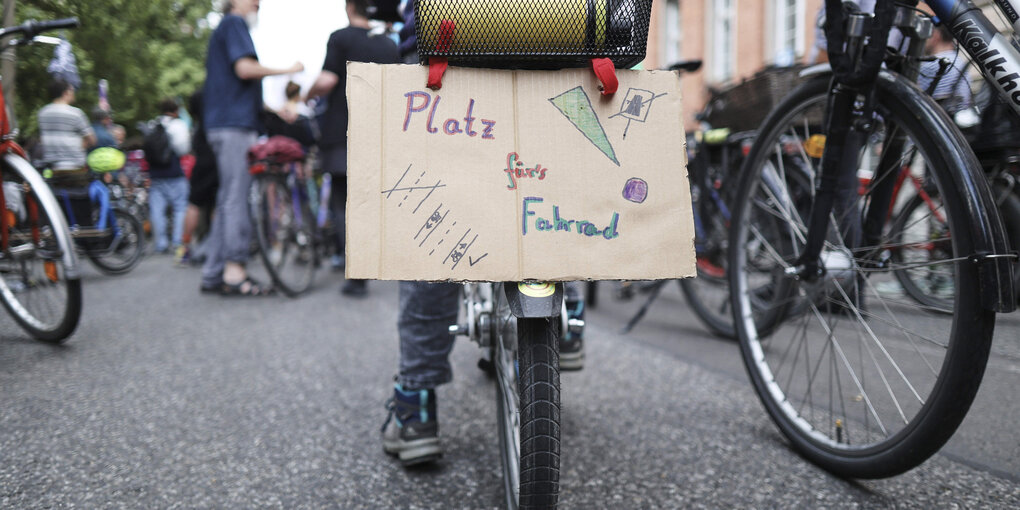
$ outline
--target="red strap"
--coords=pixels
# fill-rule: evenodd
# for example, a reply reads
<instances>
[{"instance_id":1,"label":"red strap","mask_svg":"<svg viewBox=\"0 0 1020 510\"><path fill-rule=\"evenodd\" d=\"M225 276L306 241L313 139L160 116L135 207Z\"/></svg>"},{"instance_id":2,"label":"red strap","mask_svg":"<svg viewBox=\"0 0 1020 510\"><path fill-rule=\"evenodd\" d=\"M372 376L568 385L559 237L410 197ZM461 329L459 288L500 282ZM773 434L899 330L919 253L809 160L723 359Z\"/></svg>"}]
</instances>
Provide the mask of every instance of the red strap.
<instances>
[{"instance_id":1,"label":"red strap","mask_svg":"<svg viewBox=\"0 0 1020 510\"><path fill-rule=\"evenodd\" d=\"M601 85L600 89L603 96L608 96L614 94L618 88L618 80L615 73L615 67L611 59L607 58L595 58L591 59L593 70Z\"/></svg>"},{"instance_id":2,"label":"red strap","mask_svg":"<svg viewBox=\"0 0 1020 510\"><path fill-rule=\"evenodd\" d=\"M430 89L437 90L441 88L442 84L442 78L448 66L448 59L445 57L434 56L429 58L429 72L427 85ZM455 22L451 20L442 20L439 29L436 47L437 52L448 52L452 46L455 29Z\"/></svg>"},{"instance_id":3,"label":"red strap","mask_svg":"<svg viewBox=\"0 0 1020 510\"><path fill-rule=\"evenodd\" d=\"M442 78L448 66L448 61L446 57L436 57L434 56L429 58L429 72L428 76L427 87L433 90L439 90L442 86Z\"/></svg>"}]
</instances>

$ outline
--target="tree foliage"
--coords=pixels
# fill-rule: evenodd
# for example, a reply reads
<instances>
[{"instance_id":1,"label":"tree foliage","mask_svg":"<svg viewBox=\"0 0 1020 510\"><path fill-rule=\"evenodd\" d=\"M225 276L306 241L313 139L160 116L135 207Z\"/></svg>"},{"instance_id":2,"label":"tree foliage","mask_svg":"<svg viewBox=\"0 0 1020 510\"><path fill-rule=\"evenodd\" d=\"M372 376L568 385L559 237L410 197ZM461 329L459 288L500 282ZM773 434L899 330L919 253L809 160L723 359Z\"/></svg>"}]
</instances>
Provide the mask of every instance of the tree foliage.
<instances>
[{"instance_id":1,"label":"tree foliage","mask_svg":"<svg viewBox=\"0 0 1020 510\"><path fill-rule=\"evenodd\" d=\"M205 75L204 60L210 31L205 20L212 9L212 0L17 0L16 15L19 23L29 19L39 20L78 17L81 26L64 34L72 44L83 85L78 92L76 105L88 113L98 102L98 81L105 78L109 84L109 101L114 112L114 120L132 130L137 123L158 115L157 105L161 98L172 97L185 100L202 85ZM36 131L36 112L47 102L46 89L51 79L45 70L53 54L53 46L40 44L17 49L17 113L22 132L29 135Z\"/></svg>"}]
</instances>

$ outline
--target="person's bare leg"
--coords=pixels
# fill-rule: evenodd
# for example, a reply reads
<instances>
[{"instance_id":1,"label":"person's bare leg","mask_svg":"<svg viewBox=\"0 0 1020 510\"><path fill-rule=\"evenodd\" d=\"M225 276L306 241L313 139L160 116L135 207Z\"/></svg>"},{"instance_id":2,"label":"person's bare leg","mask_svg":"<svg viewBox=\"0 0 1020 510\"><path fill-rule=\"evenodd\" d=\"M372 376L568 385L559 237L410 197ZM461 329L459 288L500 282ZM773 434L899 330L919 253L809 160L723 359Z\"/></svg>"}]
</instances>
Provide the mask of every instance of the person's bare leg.
<instances>
[{"instance_id":1,"label":"person's bare leg","mask_svg":"<svg viewBox=\"0 0 1020 510\"><path fill-rule=\"evenodd\" d=\"M186 246L190 244L194 232L197 228L201 218L201 211L199 207L193 204L189 203L186 210L183 235L182 236L182 241Z\"/></svg>"}]
</instances>

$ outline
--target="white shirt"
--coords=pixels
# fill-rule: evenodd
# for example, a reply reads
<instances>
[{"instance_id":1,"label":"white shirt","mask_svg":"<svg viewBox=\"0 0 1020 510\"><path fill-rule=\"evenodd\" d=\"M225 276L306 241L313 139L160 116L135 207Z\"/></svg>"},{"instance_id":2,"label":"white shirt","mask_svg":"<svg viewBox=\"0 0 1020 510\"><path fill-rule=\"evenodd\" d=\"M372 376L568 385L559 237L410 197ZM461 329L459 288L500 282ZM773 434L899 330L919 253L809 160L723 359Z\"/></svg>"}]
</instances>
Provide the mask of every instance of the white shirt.
<instances>
[{"instance_id":1,"label":"white shirt","mask_svg":"<svg viewBox=\"0 0 1020 510\"><path fill-rule=\"evenodd\" d=\"M157 119L164 127L167 133L171 147L175 154L179 157L187 154L191 152L191 138L189 130L186 123L182 119L176 118L166 115L160 115Z\"/></svg>"}]
</instances>

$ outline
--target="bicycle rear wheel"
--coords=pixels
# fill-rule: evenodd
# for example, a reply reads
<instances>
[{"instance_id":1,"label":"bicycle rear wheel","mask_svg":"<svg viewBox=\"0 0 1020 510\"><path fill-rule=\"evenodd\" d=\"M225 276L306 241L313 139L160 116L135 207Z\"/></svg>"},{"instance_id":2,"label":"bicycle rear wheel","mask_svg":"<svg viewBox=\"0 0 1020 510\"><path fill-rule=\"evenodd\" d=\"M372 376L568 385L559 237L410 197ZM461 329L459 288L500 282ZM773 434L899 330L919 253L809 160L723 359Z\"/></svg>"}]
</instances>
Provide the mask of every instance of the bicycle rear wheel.
<instances>
[{"instance_id":1,"label":"bicycle rear wheel","mask_svg":"<svg viewBox=\"0 0 1020 510\"><path fill-rule=\"evenodd\" d=\"M313 221L306 203L299 198L295 200L295 193L301 194L288 181L294 176L274 175L262 175L252 182L251 215L261 258L275 285L292 298L310 289L318 261L314 242Z\"/></svg>"},{"instance_id":2,"label":"bicycle rear wheel","mask_svg":"<svg viewBox=\"0 0 1020 510\"><path fill-rule=\"evenodd\" d=\"M98 269L107 274L114 275L123 274L134 268L141 260L144 250L144 240L145 236L142 223L134 215L116 206L112 211L112 221L116 222L117 229L116 234L112 234L109 242L106 246L90 248L86 251L88 258Z\"/></svg>"},{"instance_id":3,"label":"bicycle rear wheel","mask_svg":"<svg viewBox=\"0 0 1020 510\"><path fill-rule=\"evenodd\" d=\"M795 90L769 115L742 169L730 236L730 282L742 357L754 387L769 415L799 454L839 476L861 478L888 477L914 468L938 450L961 423L978 389L988 355L995 316L979 306L976 265L965 261L975 251L966 226L969 212L952 180L954 154L969 154L969 148L932 101L901 78L883 73L877 83L877 112L860 158L859 175L871 177L869 187L842 193L845 206L832 212L822 258L826 273L815 282L797 282L784 288L778 284L794 281L784 273L797 260L806 239L806 221L821 160L812 156L821 139L829 77L816 78ZM893 282L895 272L906 268L888 260L889 233L875 246L848 246L844 240L858 231L863 205L869 203L878 183L895 177L906 166L940 199L946 222L947 256L924 262L926 266L952 275L952 314L930 314L908 299L881 291L884 282ZM768 331L758 326L752 301L756 288L780 288L772 303L785 306L784 319ZM775 270L761 271L759 259L768 260ZM808 186L795 176L807 175Z\"/></svg>"},{"instance_id":4,"label":"bicycle rear wheel","mask_svg":"<svg viewBox=\"0 0 1020 510\"><path fill-rule=\"evenodd\" d=\"M43 179L22 160L7 155L3 160L2 170L5 210L0 210L2 226L6 231L0 257L0 300L18 324L36 339L49 342L61 342L68 338L78 325L82 304L82 295L74 248L64 215Z\"/></svg>"},{"instance_id":5,"label":"bicycle rear wheel","mask_svg":"<svg viewBox=\"0 0 1020 510\"><path fill-rule=\"evenodd\" d=\"M558 319L516 318L511 314L502 286L493 286L493 335L492 358L495 366L497 413L506 508L553 508L557 505L559 490L560 411L558 340L560 323Z\"/></svg>"},{"instance_id":6,"label":"bicycle rear wheel","mask_svg":"<svg viewBox=\"0 0 1020 510\"><path fill-rule=\"evenodd\" d=\"M560 458L560 399L558 346L559 328L559 319L520 318L517 325L518 339L520 430L520 508L554 508L558 502Z\"/></svg>"}]
</instances>

